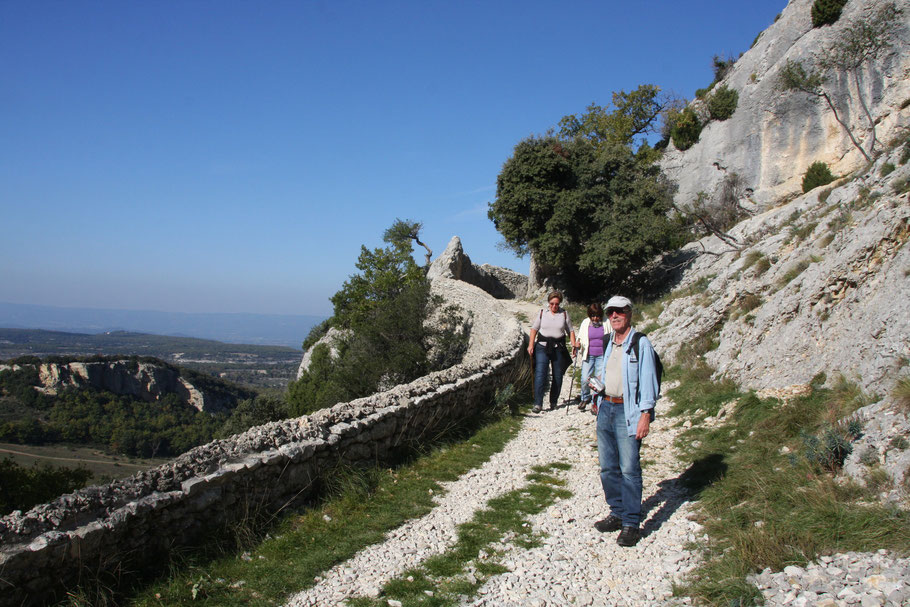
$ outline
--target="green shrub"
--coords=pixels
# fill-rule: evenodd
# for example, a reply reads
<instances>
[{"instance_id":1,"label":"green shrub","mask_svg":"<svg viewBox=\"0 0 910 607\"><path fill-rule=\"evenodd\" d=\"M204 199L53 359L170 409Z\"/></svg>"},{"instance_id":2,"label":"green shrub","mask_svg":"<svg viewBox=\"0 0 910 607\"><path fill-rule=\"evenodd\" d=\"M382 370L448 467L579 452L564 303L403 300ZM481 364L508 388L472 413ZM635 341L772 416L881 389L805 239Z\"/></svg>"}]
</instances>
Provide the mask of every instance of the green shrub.
<instances>
[{"instance_id":1,"label":"green shrub","mask_svg":"<svg viewBox=\"0 0 910 607\"><path fill-rule=\"evenodd\" d=\"M813 27L820 27L833 24L840 18L841 12L847 1L848 0L815 0L811 9L811 16Z\"/></svg>"},{"instance_id":2,"label":"green shrub","mask_svg":"<svg viewBox=\"0 0 910 607\"><path fill-rule=\"evenodd\" d=\"M807 259L802 259L791 267L781 278L777 284L782 287L788 284L808 268L811 263L811 261Z\"/></svg>"},{"instance_id":3,"label":"green shrub","mask_svg":"<svg viewBox=\"0 0 910 607\"><path fill-rule=\"evenodd\" d=\"M672 120L672 125L670 131L671 138L675 146L680 150L685 150L689 148L698 141L702 125L693 109L687 106L683 111L674 114Z\"/></svg>"},{"instance_id":4,"label":"green shrub","mask_svg":"<svg viewBox=\"0 0 910 607\"><path fill-rule=\"evenodd\" d=\"M808 192L814 188L828 184L835 180L835 176L831 172L828 166L825 162L818 161L809 166L802 181L802 189L804 193Z\"/></svg>"},{"instance_id":5,"label":"green shrub","mask_svg":"<svg viewBox=\"0 0 910 607\"><path fill-rule=\"evenodd\" d=\"M714 79L712 86L727 76L735 65L737 59L731 56L724 57L720 55L715 55L712 60L714 72Z\"/></svg>"},{"instance_id":6,"label":"green shrub","mask_svg":"<svg viewBox=\"0 0 910 607\"><path fill-rule=\"evenodd\" d=\"M899 160L899 164L902 166L907 163L910 159L910 141L904 144L902 153Z\"/></svg>"},{"instance_id":7,"label":"green shrub","mask_svg":"<svg viewBox=\"0 0 910 607\"><path fill-rule=\"evenodd\" d=\"M880 170L880 177L884 177L888 175L894 171L897 167L892 163L888 162L883 164Z\"/></svg>"},{"instance_id":8,"label":"green shrub","mask_svg":"<svg viewBox=\"0 0 910 607\"><path fill-rule=\"evenodd\" d=\"M853 418L846 422L840 422L834 425L826 424L819 436L809 434L804 432L801 436L804 447L804 455L809 462L828 472L835 472L841 468L846 458L853 450L853 442L862 434L862 426L858 419Z\"/></svg>"},{"instance_id":9,"label":"green shrub","mask_svg":"<svg viewBox=\"0 0 910 607\"><path fill-rule=\"evenodd\" d=\"M711 119L722 121L731 117L736 109L738 101L738 92L725 84L717 88L707 101L707 106Z\"/></svg>"}]
</instances>

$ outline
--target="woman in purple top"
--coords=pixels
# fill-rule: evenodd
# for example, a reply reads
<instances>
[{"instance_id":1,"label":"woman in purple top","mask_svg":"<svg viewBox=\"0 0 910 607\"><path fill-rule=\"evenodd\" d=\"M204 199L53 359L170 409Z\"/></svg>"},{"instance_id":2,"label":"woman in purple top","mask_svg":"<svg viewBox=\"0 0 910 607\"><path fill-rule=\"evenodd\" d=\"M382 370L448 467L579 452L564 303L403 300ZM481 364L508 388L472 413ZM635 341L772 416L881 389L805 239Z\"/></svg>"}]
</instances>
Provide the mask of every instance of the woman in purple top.
<instances>
[{"instance_id":1,"label":"woman in purple top","mask_svg":"<svg viewBox=\"0 0 910 607\"><path fill-rule=\"evenodd\" d=\"M592 398L588 381L595 369L602 365L603 356L605 351L605 336L610 333L606 332L602 323L603 311L602 306L598 303L593 303L588 306L587 311L588 318L582 321L579 330L579 340L581 348L582 363L581 380L581 401L578 408L583 411L590 405Z\"/></svg>"}]
</instances>

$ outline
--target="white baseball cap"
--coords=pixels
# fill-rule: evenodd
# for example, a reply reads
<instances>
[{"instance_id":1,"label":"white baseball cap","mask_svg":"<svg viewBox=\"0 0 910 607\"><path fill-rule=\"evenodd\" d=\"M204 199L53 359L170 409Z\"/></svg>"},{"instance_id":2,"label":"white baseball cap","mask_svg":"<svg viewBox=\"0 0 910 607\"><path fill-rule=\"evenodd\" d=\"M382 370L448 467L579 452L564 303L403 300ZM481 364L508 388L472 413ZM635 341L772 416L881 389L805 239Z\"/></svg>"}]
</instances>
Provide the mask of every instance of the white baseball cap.
<instances>
[{"instance_id":1,"label":"white baseball cap","mask_svg":"<svg viewBox=\"0 0 910 607\"><path fill-rule=\"evenodd\" d=\"M626 308L633 309L633 305L631 301L627 298L623 296L612 296L608 301L605 307L605 309L615 308L619 309Z\"/></svg>"}]
</instances>

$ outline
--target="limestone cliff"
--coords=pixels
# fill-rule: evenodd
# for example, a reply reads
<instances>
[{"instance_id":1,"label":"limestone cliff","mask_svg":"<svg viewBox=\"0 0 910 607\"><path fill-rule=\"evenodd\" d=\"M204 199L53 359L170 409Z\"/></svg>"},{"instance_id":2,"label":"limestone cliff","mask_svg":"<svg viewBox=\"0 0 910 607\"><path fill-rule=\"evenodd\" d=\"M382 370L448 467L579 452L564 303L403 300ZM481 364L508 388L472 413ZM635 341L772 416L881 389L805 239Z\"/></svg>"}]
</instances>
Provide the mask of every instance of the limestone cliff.
<instances>
[{"instance_id":1,"label":"limestone cliff","mask_svg":"<svg viewBox=\"0 0 910 607\"><path fill-rule=\"evenodd\" d=\"M228 388L221 382L207 378L199 374L187 374L160 361L129 359L94 361L48 362L37 364L40 382L36 389L46 394L55 394L61 390L90 388L107 391L119 395L127 395L148 402L159 400L169 394L176 394L182 402L200 411L213 412L233 409L239 399L252 397L253 393L241 388ZM11 367L1 366L0 370Z\"/></svg>"},{"instance_id":2,"label":"limestone cliff","mask_svg":"<svg viewBox=\"0 0 910 607\"><path fill-rule=\"evenodd\" d=\"M751 193L751 200L763 207L772 206L785 197L800 193L801 180L808 166L817 161L827 162L835 174L848 174L867 163L825 104L799 92L781 93L777 78L788 60L799 61L809 68L848 27L869 18L886 3L882 0L852 0L846 4L839 21L831 26L813 28L810 15L813 0L791 0L775 22L759 35L754 44L736 63L718 86L725 84L739 93L738 105L732 117L724 121L711 121L703 128L698 142L686 151L678 151L671 143L662 161L662 168L679 187L676 198L677 205L689 205L702 192L712 195L727 175L736 173ZM876 124L876 134L879 141L876 152L906 134L910 121L910 26L910 0L898 0L895 4L903 10L891 48L875 60L864 63L859 72L859 91L847 73L831 71L825 86L841 116L867 150L870 144L871 130L860 100L865 101ZM703 104L696 102L693 107L700 109Z\"/></svg>"}]
</instances>

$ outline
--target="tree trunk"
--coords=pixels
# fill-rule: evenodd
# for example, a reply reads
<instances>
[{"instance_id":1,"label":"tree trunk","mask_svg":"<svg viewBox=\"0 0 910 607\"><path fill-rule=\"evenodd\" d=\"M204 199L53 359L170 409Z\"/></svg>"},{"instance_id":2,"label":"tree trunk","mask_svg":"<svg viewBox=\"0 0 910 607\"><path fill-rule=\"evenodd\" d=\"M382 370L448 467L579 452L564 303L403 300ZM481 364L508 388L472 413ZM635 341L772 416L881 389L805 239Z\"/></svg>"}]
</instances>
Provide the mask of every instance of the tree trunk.
<instances>
[{"instance_id":1,"label":"tree trunk","mask_svg":"<svg viewBox=\"0 0 910 607\"><path fill-rule=\"evenodd\" d=\"M530 295L538 290L544 283L546 277L543 272L541 267L537 263L533 251L530 255L530 262L529 273L528 290L527 295Z\"/></svg>"},{"instance_id":2,"label":"tree trunk","mask_svg":"<svg viewBox=\"0 0 910 607\"><path fill-rule=\"evenodd\" d=\"M871 135L871 142L869 146L868 152L870 155L874 153L874 149L877 142L875 122L866 103L860 86L859 73L859 67L852 69L853 78L857 93L857 96L870 125Z\"/></svg>"},{"instance_id":3,"label":"tree trunk","mask_svg":"<svg viewBox=\"0 0 910 607\"><path fill-rule=\"evenodd\" d=\"M825 92L821 92L819 95L824 99L833 113L836 120L844 129L853 144L860 152L866 160L866 161L870 163L873 161L863 148L855 138L850 128L841 119L829 95Z\"/></svg>"}]
</instances>

